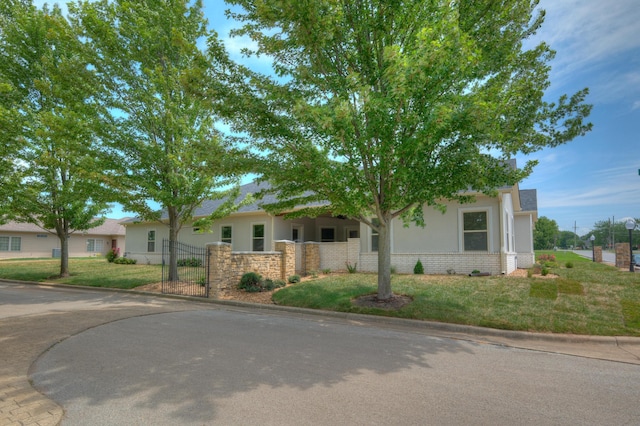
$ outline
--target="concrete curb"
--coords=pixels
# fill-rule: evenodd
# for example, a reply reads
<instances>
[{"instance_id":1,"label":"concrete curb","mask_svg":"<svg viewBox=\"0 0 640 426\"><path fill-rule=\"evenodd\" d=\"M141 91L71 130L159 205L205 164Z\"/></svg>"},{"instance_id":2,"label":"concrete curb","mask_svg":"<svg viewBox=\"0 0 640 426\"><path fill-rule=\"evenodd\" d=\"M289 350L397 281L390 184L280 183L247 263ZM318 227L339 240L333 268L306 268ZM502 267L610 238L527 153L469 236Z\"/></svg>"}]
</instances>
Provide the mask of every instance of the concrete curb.
<instances>
[{"instance_id":1,"label":"concrete curb","mask_svg":"<svg viewBox=\"0 0 640 426\"><path fill-rule=\"evenodd\" d=\"M132 290L73 285L45 282L24 281L0 279L0 282L4 282L73 289L77 289L140 295L180 300L260 311L269 311L306 316L332 318L355 322L416 329L424 332L431 331L483 338L491 337L519 341L531 341L576 344L592 344L618 346L622 344L629 346L640 346L640 337L626 336L602 336L542 333L488 328L467 325L389 317L351 313L319 310L270 304L261 304L229 300L207 299L199 297L167 294Z\"/></svg>"}]
</instances>

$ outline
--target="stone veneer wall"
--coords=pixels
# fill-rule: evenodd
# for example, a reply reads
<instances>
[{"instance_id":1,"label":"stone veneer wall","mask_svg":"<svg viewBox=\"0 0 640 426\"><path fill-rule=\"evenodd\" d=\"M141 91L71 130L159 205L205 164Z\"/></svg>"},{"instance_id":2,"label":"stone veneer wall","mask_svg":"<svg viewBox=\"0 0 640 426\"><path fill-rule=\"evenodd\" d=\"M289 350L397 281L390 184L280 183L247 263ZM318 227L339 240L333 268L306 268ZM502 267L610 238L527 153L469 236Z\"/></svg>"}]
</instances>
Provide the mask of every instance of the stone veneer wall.
<instances>
[{"instance_id":1,"label":"stone veneer wall","mask_svg":"<svg viewBox=\"0 0 640 426\"><path fill-rule=\"evenodd\" d=\"M600 246L595 246L593 249L593 255L595 262L602 263L603 260L602 255L602 247Z\"/></svg>"},{"instance_id":2,"label":"stone veneer wall","mask_svg":"<svg viewBox=\"0 0 640 426\"><path fill-rule=\"evenodd\" d=\"M616 268L623 268L629 271L630 265L630 259L631 259L629 247L629 243L616 243L615 247L616 259Z\"/></svg>"},{"instance_id":3,"label":"stone veneer wall","mask_svg":"<svg viewBox=\"0 0 640 426\"><path fill-rule=\"evenodd\" d=\"M286 280L291 275L295 274L295 244L290 241L275 241L276 252L231 252L231 244L219 242L206 244L209 250L209 280L211 288L210 297L217 297L219 290L231 287L239 282L243 274L250 272L255 272L265 278Z\"/></svg>"}]
</instances>

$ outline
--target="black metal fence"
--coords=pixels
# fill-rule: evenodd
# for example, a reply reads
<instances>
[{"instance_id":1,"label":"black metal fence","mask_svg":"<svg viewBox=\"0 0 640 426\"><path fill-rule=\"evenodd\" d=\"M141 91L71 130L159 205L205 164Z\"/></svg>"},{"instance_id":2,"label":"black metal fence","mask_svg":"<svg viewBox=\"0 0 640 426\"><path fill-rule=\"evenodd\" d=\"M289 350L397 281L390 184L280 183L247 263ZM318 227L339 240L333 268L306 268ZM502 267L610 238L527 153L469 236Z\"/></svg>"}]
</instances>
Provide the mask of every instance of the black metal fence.
<instances>
[{"instance_id":1,"label":"black metal fence","mask_svg":"<svg viewBox=\"0 0 640 426\"><path fill-rule=\"evenodd\" d=\"M162 263L162 293L204 297L209 297L209 287L208 272L209 268L208 261L209 257L207 248L193 246L176 241L172 242L163 238ZM172 257L176 260L172 263Z\"/></svg>"}]
</instances>

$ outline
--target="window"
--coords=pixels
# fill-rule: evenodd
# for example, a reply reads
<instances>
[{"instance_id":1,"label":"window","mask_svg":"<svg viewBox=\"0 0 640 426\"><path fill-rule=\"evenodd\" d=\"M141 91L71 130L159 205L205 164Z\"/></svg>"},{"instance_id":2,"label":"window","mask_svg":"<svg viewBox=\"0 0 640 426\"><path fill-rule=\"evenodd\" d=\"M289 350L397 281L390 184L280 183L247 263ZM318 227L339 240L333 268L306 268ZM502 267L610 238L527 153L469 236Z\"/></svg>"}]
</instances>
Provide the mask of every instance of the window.
<instances>
[{"instance_id":1,"label":"window","mask_svg":"<svg viewBox=\"0 0 640 426\"><path fill-rule=\"evenodd\" d=\"M304 227L301 225L294 224L296 225L292 225L292 241L296 242L300 242L304 241L304 235L303 237L304 231Z\"/></svg>"},{"instance_id":2,"label":"window","mask_svg":"<svg viewBox=\"0 0 640 426\"><path fill-rule=\"evenodd\" d=\"M371 250L372 252L376 252L378 251L379 243L379 235L378 231L372 228L371 231ZM372 219L372 223L375 227L379 226L379 221L377 218L373 218L375 219Z\"/></svg>"},{"instance_id":3,"label":"window","mask_svg":"<svg viewBox=\"0 0 640 426\"><path fill-rule=\"evenodd\" d=\"M103 252L104 243L103 240L97 239L88 239L87 242L87 252Z\"/></svg>"},{"instance_id":4,"label":"window","mask_svg":"<svg viewBox=\"0 0 640 426\"><path fill-rule=\"evenodd\" d=\"M488 228L487 211L479 211L475 212L463 212L463 229L464 251L488 251Z\"/></svg>"},{"instance_id":5,"label":"window","mask_svg":"<svg viewBox=\"0 0 640 426\"><path fill-rule=\"evenodd\" d=\"M147 245L147 252L155 252L155 248L156 232L155 230L149 230L148 232Z\"/></svg>"},{"instance_id":6,"label":"window","mask_svg":"<svg viewBox=\"0 0 640 426\"><path fill-rule=\"evenodd\" d=\"M331 227L332 228L321 228L320 231L320 237L321 235L320 241L323 242L334 242L335 240L335 228Z\"/></svg>"},{"instance_id":7,"label":"window","mask_svg":"<svg viewBox=\"0 0 640 426\"><path fill-rule=\"evenodd\" d=\"M21 251L21 237L16 237L0 236L0 251Z\"/></svg>"},{"instance_id":8,"label":"window","mask_svg":"<svg viewBox=\"0 0 640 426\"><path fill-rule=\"evenodd\" d=\"M223 242L227 243L232 244L232 227L230 226L221 226L221 236L220 241Z\"/></svg>"},{"instance_id":9,"label":"window","mask_svg":"<svg viewBox=\"0 0 640 426\"><path fill-rule=\"evenodd\" d=\"M265 233L265 224L253 224L252 245L252 251L264 251L265 245L264 239Z\"/></svg>"},{"instance_id":10,"label":"window","mask_svg":"<svg viewBox=\"0 0 640 426\"><path fill-rule=\"evenodd\" d=\"M359 229L357 228L345 228L346 239L355 238L359 238Z\"/></svg>"}]
</instances>

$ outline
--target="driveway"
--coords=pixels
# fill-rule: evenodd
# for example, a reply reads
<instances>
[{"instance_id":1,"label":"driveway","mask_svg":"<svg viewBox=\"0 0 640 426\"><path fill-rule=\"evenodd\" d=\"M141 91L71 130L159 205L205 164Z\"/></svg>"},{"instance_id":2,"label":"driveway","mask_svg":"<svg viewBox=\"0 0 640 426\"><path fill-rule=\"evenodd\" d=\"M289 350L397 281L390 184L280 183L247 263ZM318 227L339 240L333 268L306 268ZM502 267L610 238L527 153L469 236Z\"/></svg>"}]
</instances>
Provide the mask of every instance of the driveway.
<instances>
[{"instance_id":1,"label":"driveway","mask_svg":"<svg viewBox=\"0 0 640 426\"><path fill-rule=\"evenodd\" d=\"M593 338L535 335L411 321L262 307L238 304L211 304L108 292L50 289L0 283L0 301L9 300L13 315L0 319L2 372L0 379L0 425L26 412L40 424L56 424L65 409L62 425L190 424L469 424L640 424L640 346L637 339ZM23 389L28 368L32 383L40 393ZM5 408L20 396L20 407L10 412ZM12 375L17 386L7 386L7 377ZM59 309L68 302L73 310ZM16 306L25 306L24 316ZM28 358L22 365L17 358Z\"/></svg>"}]
</instances>

